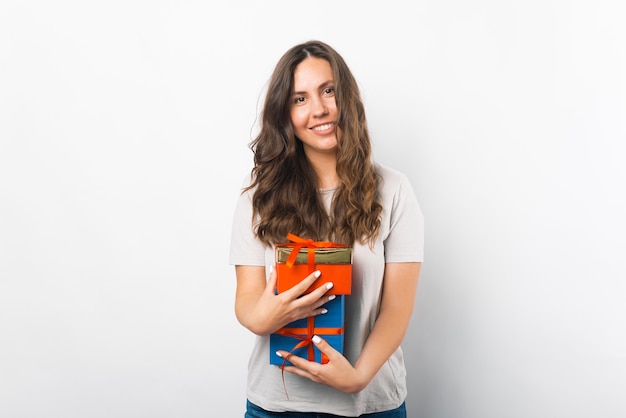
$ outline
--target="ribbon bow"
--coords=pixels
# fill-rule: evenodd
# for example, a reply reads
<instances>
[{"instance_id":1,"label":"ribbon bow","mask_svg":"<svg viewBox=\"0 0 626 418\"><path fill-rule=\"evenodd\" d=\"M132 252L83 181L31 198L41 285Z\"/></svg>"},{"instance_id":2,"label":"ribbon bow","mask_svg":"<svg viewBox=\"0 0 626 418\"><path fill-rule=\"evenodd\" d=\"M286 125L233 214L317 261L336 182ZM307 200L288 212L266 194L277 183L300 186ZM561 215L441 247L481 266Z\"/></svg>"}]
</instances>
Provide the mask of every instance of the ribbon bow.
<instances>
[{"instance_id":1,"label":"ribbon bow","mask_svg":"<svg viewBox=\"0 0 626 418\"><path fill-rule=\"evenodd\" d=\"M284 327L276 331L276 334L278 334L302 340L294 346L285 357L281 366L282 379L284 389L287 399L289 398L285 383L284 370L289 357L298 349L306 347L307 349L307 357L309 361L315 361L314 350L314 346L312 339L315 334L332 335L341 335L344 331L344 327L330 328L316 328L314 324L315 318L313 317L307 317L307 328L294 328ZM329 359L324 353L321 353L321 363L324 364L328 363Z\"/></svg>"},{"instance_id":2,"label":"ribbon bow","mask_svg":"<svg viewBox=\"0 0 626 418\"><path fill-rule=\"evenodd\" d=\"M291 268L295 262L298 254L302 248L307 248L307 258L309 270L311 273L315 268L315 248L334 248L345 247L345 245L326 241L315 241L311 239L304 239L288 232L287 239L295 243L290 245L293 249L285 263L287 267Z\"/></svg>"},{"instance_id":3,"label":"ribbon bow","mask_svg":"<svg viewBox=\"0 0 626 418\"><path fill-rule=\"evenodd\" d=\"M316 334L331 335L338 335L343 334L345 328L315 328L314 323L315 317L307 317L307 328L295 328L283 327L274 333L302 340L290 350L288 355L284 358L281 366L283 385L287 399L289 398L286 388L284 373L284 369L289 358L296 350L307 347L307 357L309 361L314 361L314 345L311 338ZM320 248L336 248L345 247L345 245L327 241L315 241L311 239L305 239L289 232L286 238L294 243L286 245L293 248L285 263L288 268L292 268L301 249L307 248L307 261L309 273L315 271L315 249ZM321 352L321 363L324 364L328 362L327 356Z\"/></svg>"}]
</instances>

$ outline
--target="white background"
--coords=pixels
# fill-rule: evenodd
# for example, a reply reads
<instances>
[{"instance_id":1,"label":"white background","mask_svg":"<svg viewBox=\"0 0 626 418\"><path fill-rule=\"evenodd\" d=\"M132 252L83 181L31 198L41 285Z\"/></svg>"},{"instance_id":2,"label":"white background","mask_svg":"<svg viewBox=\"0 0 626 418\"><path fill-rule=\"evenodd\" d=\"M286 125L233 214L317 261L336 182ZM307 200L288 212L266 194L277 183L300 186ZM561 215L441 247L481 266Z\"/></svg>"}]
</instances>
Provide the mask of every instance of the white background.
<instances>
[{"instance_id":1,"label":"white background","mask_svg":"<svg viewBox=\"0 0 626 418\"><path fill-rule=\"evenodd\" d=\"M626 27L623 2L603 0L503 0L418 2L316 1L74 1L58 1L4 1L0 7L0 417L241 417L244 409L246 364L252 337L233 317L234 273L228 262L230 223L239 187L253 160L249 149L265 84L278 58L292 45L314 38L330 43L344 56L362 88L377 159L410 175L426 218L426 257L411 328L405 342L409 380L409 418L622 417L626 415L625 254Z\"/></svg>"}]
</instances>

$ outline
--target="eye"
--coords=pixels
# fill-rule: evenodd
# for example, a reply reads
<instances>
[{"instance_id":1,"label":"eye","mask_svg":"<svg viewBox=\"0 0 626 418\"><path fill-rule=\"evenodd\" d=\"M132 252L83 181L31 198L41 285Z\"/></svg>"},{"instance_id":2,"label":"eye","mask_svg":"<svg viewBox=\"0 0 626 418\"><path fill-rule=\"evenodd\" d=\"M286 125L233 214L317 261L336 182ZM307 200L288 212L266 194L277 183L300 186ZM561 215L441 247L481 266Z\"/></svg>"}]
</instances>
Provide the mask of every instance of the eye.
<instances>
[{"instance_id":1,"label":"eye","mask_svg":"<svg viewBox=\"0 0 626 418\"><path fill-rule=\"evenodd\" d=\"M323 92L324 95L330 96L334 95L335 91L334 87L328 87L324 89Z\"/></svg>"},{"instance_id":2,"label":"eye","mask_svg":"<svg viewBox=\"0 0 626 418\"><path fill-rule=\"evenodd\" d=\"M293 103L296 105L303 104L306 100L307 99L303 96L297 96L293 99Z\"/></svg>"}]
</instances>

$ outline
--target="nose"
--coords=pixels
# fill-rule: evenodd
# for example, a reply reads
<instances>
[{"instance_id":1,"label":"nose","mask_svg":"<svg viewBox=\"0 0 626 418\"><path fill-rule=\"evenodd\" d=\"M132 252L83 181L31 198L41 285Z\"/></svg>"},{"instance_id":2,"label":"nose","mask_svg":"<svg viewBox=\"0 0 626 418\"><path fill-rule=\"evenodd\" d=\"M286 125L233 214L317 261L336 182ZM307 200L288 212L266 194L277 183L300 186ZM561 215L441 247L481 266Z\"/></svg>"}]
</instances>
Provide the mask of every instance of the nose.
<instances>
[{"instance_id":1,"label":"nose","mask_svg":"<svg viewBox=\"0 0 626 418\"><path fill-rule=\"evenodd\" d=\"M313 101L313 114L317 116L322 116L328 114L328 108L326 103L325 103L323 98L319 97Z\"/></svg>"}]
</instances>

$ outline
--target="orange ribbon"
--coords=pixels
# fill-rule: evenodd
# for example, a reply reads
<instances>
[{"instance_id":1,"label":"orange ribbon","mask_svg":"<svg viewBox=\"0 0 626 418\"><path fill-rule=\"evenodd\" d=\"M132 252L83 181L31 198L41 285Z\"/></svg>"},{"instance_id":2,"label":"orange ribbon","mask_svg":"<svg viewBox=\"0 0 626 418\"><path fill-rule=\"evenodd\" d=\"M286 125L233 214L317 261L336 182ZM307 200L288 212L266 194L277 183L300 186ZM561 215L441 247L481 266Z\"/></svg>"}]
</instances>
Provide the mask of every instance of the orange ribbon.
<instances>
[{"instance_id":1,"label":"orange ribbon","mask_svg":"<svg viewBox=\"0 0 626 418\"><path fill-rule=\"evenodd\" d=\"M289 397L286 388L284 373L284 369L289 357L297 350L304 347L307 347L307 357L309 361L314 361L314 346L312 339L315 334L330 335L341 335L344 331L344 327L332 328L315 328L314 323L316 317L307 317L307 328L299 328L295 327L291 328L283 327L274 333L302 340L298 343L290 350L288 355L284 359L281 368L283 384L287 400ZM321 363L324 364L328 362L328 357L323 353L321 353Z\"/></svg>"},{"instance_id":2,"label":"orange ribbon","mask_svg":"<svg viewBox=\"0 0 626 418\"><path fill-rule=\"evenodd\" d=\"M309 361L314 361L314 346L311 338L316 334L329 335L341 335L344 331L344 327L336 328L315 328L314 323L314 317L307 317L307 328L281 328L275 333L282 335L302 340L293 347L283 361L281 368L283 384L287 398L289 399L285 384L284 373L284 369L289 356L295 351L303 347L307 347L307 357ZM289 232L286 238L294 243L285 245L293 248L288 258L285 263L287 267L291 268L295 263L297 257L301 249L306 247L307 249L309 274L315 270L315 248L334 248L345 247L345 245L326 241L315 241L311 239L305 239ZM321 352L321 364L329 362L327 356Z\"/></svg>"},{"instance_id":3,"label":"orange ribbon","mask_svg":"<svg viewBox=\"0 0 626 418\"><path fill-rule=\"evenodd\" d=\"M336 248L345 247L346 245L325 241L315 241L311 239L304 239L288 232L287 239L295 243L287 245L293 248L285 264L290 268L294 265L298 254L302 248L307 248L309 273L313 272L315 268L315 248Z\"/></svg>"},{"instance_id":4,"label":"orange ribbon","mask_svg":"<svg viewBox=\"0 0 626 418\"><path fill-rule=\"evenodd\" d=\"M314 317L307 317L307 328L289 328L285 327L278 330L274 333L281 335L302 340L294 346L290 351L290 355L297 350L303 347L307 347L307 357L309 361L314 361L314 347L312 342L312 338L315 334L328 335L341 335L344 331L343 327L332 328L330 327L316 328L314 325ZM327 362L327 358L323 356L322 363Z\"/></svg>"}]
</instances>

